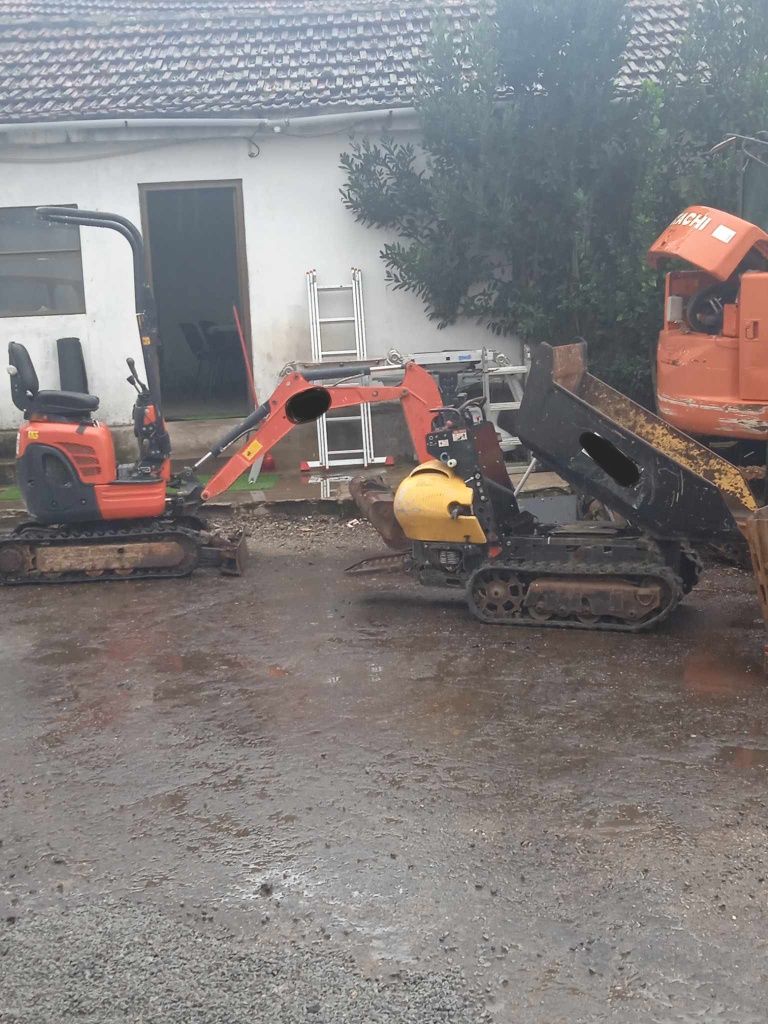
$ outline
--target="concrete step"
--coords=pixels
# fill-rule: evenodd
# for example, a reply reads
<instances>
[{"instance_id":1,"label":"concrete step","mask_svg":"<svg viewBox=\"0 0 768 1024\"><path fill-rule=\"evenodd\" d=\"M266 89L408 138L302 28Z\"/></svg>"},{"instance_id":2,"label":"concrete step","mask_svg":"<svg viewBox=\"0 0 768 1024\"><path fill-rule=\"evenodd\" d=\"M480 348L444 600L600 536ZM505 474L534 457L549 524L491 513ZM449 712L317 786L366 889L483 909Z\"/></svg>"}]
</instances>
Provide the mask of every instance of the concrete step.
<instances>
[{"instance_id":1,"label":"concrete step","mask_svg":"<svg viewBox=\"0 0 768 1024\"><path fill-rule=\"evenodd\" d=\"M16 480L15 467L15 458L0 458L0 485L5 486L9 484L15 484Z\"/></svg>"},{"instance_id":2,"label":"concrete step","mask_svg":"<svg viewBox=\"0 0 768 1024\"><path fill-rule=\"evenodd\" d=\"M16 438L17 434L16 430L2 430L0 433L0 459L12 459L15 457L16 443Z\"/></svg>"}]
</instances>

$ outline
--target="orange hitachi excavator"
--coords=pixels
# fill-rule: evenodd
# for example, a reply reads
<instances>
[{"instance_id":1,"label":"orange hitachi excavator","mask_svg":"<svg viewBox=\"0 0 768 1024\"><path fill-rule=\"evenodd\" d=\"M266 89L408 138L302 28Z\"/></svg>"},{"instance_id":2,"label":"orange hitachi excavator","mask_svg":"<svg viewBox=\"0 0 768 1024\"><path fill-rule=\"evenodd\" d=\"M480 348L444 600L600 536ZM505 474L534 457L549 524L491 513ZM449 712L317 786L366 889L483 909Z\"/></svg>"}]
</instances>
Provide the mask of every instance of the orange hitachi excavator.
<instances>
[{"instance_id":1,"label":"orange hitachi excavator","mask_svg":"<svg viewBox=\"0 0 768 1024\"><path fill-rule=\"evenodd\" d=\"M765 442L768 437L768 233L739 217L709 207L693 206L682 212L657 239L649 251L649 262L655 266L668 259L684 261L688 268L671 270L666 276L664 319L656 355L656 396L659 415L679 429L702 438L733 461L765 464Z\"/></svg>"}]
</instances>

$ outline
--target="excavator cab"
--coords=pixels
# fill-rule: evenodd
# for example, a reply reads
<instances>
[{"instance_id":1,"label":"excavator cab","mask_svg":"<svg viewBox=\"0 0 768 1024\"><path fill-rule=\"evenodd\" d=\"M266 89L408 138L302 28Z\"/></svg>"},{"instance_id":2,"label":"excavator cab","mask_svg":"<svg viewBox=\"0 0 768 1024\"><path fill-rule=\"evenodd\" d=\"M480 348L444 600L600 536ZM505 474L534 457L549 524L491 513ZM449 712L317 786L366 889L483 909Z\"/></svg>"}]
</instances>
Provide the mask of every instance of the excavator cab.
<instances>
[{"instance_id":1,"label":"excavator cab","mask_svg":"<svg viewBox=\"0 0 768 1024\"><path fill-rule=\"evenodd\" d=\"M712 208L695 206L683 211L658 238L649 251L648 260L654 267L671 258L688 264L687 269L671 269L666 276L664 320L658 343L656 366L656 395L659 414L674 426L698 437L765 440L768 429L768 234L759 227L733 215Z\"/></svg>"}]
</instances>

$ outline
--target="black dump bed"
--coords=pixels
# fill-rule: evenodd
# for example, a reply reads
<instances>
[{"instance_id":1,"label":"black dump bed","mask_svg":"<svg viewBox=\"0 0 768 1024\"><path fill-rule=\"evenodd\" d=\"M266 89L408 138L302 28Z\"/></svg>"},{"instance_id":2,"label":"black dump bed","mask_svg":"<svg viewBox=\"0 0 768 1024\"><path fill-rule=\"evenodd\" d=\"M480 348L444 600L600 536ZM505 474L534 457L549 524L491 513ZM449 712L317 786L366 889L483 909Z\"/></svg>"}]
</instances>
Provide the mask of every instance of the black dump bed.
<instances>
[{"instance_id":1,"label":"black dump bed","mask_svg":"<svg viewBox=\"0 0 768 1024\"><path fill-rule=\"evenodd\" d=\"M586 372L586 343L557 347L538 345L518 415L517 433L527 448L578 491L594 497L635 525L659 538L684 538L718 545L744 542L736 520L743 521L757 506L745 480L736 468L693 439L673 427Z\"/></svg>"}]
</instances>

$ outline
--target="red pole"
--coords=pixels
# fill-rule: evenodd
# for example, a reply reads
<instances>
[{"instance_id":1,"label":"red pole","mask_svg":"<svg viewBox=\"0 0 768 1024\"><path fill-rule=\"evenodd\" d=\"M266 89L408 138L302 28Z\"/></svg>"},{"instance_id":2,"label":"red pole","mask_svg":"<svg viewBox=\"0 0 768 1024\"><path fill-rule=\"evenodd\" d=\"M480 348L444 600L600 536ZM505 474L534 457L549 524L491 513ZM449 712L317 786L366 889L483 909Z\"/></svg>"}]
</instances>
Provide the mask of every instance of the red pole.
<instances>
[{"instance_id":1,"label":"red pole","mask_svg":"<svg viewBox=\"0 0 768 1024\"><path fill-rule=\"evenodd\" d=\"M255 385L245 339L238 311L237 306L233 305L233 311L234 319L241 347L247 379L249 392L254 410L258 403Z\"/></svg>"}]
</instances>

